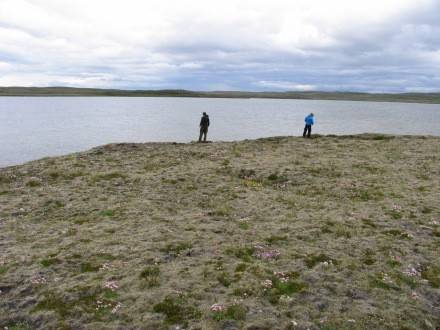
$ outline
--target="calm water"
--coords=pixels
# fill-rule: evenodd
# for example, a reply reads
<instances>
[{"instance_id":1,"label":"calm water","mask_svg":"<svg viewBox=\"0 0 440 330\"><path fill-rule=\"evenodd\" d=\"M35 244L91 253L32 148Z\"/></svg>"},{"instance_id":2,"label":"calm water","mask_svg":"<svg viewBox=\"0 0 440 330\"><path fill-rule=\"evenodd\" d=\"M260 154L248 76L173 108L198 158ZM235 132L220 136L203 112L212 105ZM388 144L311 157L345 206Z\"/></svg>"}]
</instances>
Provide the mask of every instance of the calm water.
<instances>
[{"instance_id":1,"label":"calm water","mask_svg":"<svg viewBox=\"0 0 440 330\"><path fill-rule=\"evenodd\" d=\"M134 142L167 141L188 142L198 137L198 124L202 112L206 111L211 117L211 126L208 136L209 140L238 140L280 135L301 135L303 127L303 117L313 111L316 117L313 133L326 134L346 134L372 132L396 134L419 134L440 135L440 105L362 102L250 99L159 98L83 97L0 97L0 167L24 162L30 160L84 150L99 145L115 142Z\"/></svg>"}]
</instances>

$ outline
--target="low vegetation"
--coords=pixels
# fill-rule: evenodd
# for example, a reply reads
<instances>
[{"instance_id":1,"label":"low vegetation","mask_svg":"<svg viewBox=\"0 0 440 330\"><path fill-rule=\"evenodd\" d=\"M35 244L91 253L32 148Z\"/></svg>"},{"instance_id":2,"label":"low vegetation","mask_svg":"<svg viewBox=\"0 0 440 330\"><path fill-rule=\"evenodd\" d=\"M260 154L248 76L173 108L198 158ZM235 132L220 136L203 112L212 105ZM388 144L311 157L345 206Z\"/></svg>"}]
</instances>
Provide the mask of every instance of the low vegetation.
<instances>
[{"instance_id":1,"label":"low vegetation","mask_svg":"<svg viewBox=\"0 0 440 330\"><path fill-rule=\"evenodd\" d=\"M54 158L48 158L0 170L0 329L331 329L439 329L440 287L440 166L440 138L365 134L357 136L317 136L311 139L281 137L238 142L197 144L148 143L144 144L111 144L80 153Z\"/></svg>"},{"instance_id":2,"label":"low vegetation","mask_svg":"<svg viewBox=\"0 0 440 330\"><path fill-rule=\"evenodd\" d=\"M233 91L209 91L205 92L201 91L177 90L128 90L106 89L81 88L59 87L0 87L0 96L113 96L136 97L192 97L215 98L261 98L284 99L337 100L367 101L419 103L440 103L440 93L395 93L391 94L381 93L339 92L322 92L318 91L298 92L291 91L285 92L255 92ZM386 137L378 135L374 139L385 139Z\"/></svg>"}]
</instances>

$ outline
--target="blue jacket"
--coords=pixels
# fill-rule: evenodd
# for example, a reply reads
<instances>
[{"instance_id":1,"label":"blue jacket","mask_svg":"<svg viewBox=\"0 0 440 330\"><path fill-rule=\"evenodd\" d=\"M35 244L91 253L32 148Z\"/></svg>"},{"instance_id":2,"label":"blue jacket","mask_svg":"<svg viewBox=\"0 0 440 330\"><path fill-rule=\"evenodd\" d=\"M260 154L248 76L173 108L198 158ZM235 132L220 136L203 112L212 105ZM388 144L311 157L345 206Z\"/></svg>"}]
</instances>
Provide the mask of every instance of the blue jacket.
<instances>
[{"instance_id":1,"label":"blue jacket","mask_svg":"<svg viewBox=\"0 0 440 330\"><path fill-rule=\"evenodd\" d=\"M313 125L314 123L314 117L310 115L309 114L306 118L305 116L305 121L306 125Z\"/></svg>"}]
</instances>

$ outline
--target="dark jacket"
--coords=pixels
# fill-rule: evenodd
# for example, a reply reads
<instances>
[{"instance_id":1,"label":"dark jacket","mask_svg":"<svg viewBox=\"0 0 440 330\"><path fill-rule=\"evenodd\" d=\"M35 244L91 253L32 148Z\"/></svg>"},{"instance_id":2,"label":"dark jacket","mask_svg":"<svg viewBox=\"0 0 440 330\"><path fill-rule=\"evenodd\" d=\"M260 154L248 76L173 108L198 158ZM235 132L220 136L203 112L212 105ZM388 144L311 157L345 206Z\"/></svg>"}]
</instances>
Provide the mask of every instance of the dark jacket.
<instances>
[{"instance_id":1,"label":"dark jacket","mask_svg":"<svg viewBox=\"0 0 440 330\"><path fill-rule=\"evenodd\" d=\"M206 128L209 127L210 124L209 117L208 115L203 115L200 122L200 127Z\"/></svg>"}]
</instances>

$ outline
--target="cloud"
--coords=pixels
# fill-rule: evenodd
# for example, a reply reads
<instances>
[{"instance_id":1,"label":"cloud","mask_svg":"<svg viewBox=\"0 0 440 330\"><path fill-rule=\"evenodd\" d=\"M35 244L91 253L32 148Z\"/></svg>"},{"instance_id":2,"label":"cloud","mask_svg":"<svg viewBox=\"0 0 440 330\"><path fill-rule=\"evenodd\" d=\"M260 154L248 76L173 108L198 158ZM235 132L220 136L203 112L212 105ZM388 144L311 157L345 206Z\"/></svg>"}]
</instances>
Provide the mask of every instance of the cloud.
<instances>
[{"instance_id":1,"label":"cloud","mask_svg":"<svg viewBox=\"0 0 440 330\"><path fill-rule=\"evenodd\" d=\"M93 0L0 0L0 85L50 86L57 85L84 87L145 88L183 88L197 90L205 90L221 88L251 90L306 90L401 91L440 90L440 2L435 0L380 0L360 1L338 0L224 0L220 2L193 0L180 1L160 0Z\"/></svg>"},{"instance_id":2,"label":"cloud","mask_svg":"<svg viewBox=\"0 0 440 330\"><path fill-rule=\"evenodd\" d=\"M276 89L277 90L298 91L311 91L316 89L316 85L306 85L298 84L293 82L281 81L260 81L256 84L264 88Z\"/></svg>"}]
</instances>

